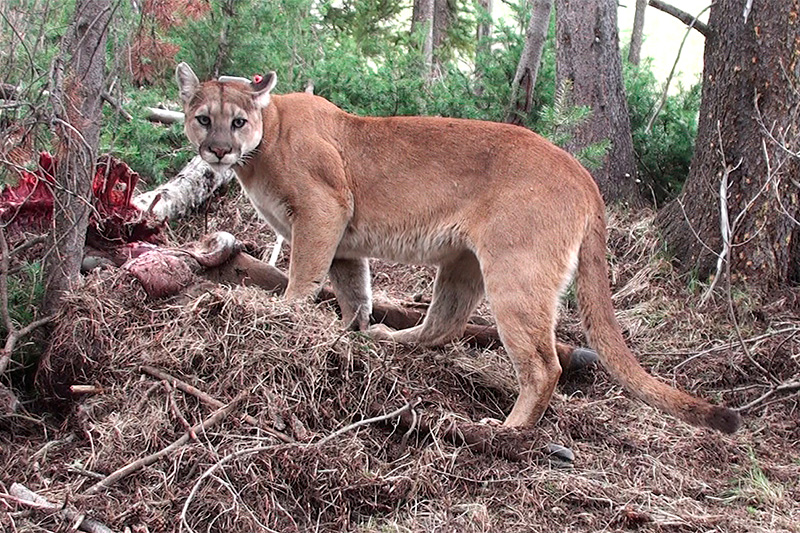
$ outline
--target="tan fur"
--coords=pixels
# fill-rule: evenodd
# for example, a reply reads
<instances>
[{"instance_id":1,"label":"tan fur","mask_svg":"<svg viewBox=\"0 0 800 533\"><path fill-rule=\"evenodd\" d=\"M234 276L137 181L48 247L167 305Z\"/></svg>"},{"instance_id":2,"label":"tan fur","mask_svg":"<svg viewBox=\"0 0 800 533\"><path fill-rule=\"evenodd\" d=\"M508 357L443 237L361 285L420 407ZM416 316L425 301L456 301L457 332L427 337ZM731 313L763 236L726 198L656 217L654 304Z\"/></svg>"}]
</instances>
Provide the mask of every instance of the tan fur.
<instances>
[{"instance_id":1,"label":"tan fur","mask_svg":"<svg viewBox=\"0 0 800 533\"><path fill-rule=\"evenodd\" d=\"M536 423L544 413L561 372L554 335L558 297L578 267L578 296L590 341L611 373L639 398L691 423L733 433L740 424L737 412L714 406L659 382L643 370L626 346L612 308L606 262L604 204L592 177L573 157L527 129L505 124L433 117L366 118L347 114L321 97L301 93L269 97L259 84L207 82L201 85L184 63L177 70L186 112L186 133L209 163L219 163L209 139L236 150L241 142L252 145L258 136L256 151L240 154L235 169L241 184L258 211L292 244L287 299L306 298L317 290L329 272L346 321L367 329L371 305L367 257L377 257L399 262L437 264L433 301L423 325L397 332L378 325L368 329L373 336L410 344L437 345L458 337L485 291L495 314L500 335L518 374L520 394L504 425L528 426ZM230 122L237 112L259 127L244 142L237 138ZM195 118L198 113L210 114L211 127L201 127Z\"/></svg>"}]
</instances>

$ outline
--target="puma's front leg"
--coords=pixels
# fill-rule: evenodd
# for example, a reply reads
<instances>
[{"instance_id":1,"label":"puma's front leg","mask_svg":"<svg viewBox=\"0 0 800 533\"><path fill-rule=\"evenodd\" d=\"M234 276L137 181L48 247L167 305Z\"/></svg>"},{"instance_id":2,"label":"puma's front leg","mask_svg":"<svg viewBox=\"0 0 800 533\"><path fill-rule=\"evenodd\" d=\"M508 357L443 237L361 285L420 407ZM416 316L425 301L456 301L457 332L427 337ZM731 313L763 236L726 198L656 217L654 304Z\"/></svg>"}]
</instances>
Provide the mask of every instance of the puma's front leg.
<instances>
[{"instance_id":1,"label":"puma's front leg","mask_svg":"<svg viewBox=\"0 0 800 533\"><path fill-rule=\"evenodd\" d=\"M366 258L354 259L347 259L337 258L331 263L329 275L342 315L342 319L349 328L360 331L365 331L369 327L370 317L372 310L372 299L369 263Z\"/></svg>"},{"instance_id":2,"label":"puma's front leg","mask_svg":"<svg viewBox=\"0 0 800 533\"><path fill-rule=\"evenodd\" d=\"M285 292L285 297L290 300L306 299L315 296L322 284L329 270L349 217L348 209L332 200L324 201L309 202L309 208L296 210L292 230L288 287Z\"/></svg>"}]
</instances>

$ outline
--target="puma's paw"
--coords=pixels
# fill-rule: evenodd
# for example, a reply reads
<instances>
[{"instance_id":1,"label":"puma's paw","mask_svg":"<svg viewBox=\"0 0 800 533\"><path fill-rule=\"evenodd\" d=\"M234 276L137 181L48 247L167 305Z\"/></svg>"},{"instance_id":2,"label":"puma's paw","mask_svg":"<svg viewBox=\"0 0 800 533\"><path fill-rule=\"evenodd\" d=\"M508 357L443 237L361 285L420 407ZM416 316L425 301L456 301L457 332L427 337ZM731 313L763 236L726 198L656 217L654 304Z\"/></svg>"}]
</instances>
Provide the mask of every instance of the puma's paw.
<instances>
[{"instance_id":1,"label":"puma's paw","mask_svg":"<svg viewBox=\"0 0 800 533\"><path fill-rule=\"evenodd\" d=\"M351 316L346 315L342 317L347 329L353 331L359 331L368 333L370 328L370 313L367 311L359 311L359 312Z\"/></svg>"},{"instance_id":2,"label":"puma's paw","mask_svg":"<svg viewBox=\"0 0 800 533\"><path fill-rule=\"evenodd\" d=\"M366 329L365 333L370 337L375 340L392 340L392 336L395 331L383 324L375 324Z\"/></svg>"},{"instance_id":3,"label":"puma's paw","mask_svg":"<svg viewBox=\"0 0 800 533\"><path fill-rule=\"evenodd\" d=\"M570 360L569 371L574 371L583 369L595 363L599 360L597 352L591 349L585 348L575 348L572 353Z\"/></svg>"},{"instance_id":4,"label":"puma's paw","mask_svg":"<svg viewBox=\"0 0 800 533\"><path fill-rule=\"evenodd\" d=\"M488 425L488 426L497 427L503 427L503 423L502 421L495 418L489 417L485 417L479 421L479 424Z\"/></svg>"},{"instance_id":5,"label":"puma's paw","mask_svg":"<svg viewBox=\"0 0 800 533\"><path fill-rule=\"evenodd\" d=\"M545 458L550 465L554 467L571 467L575 458L574 453L570 448L554 443L549 443L541 450L545 453Z\"/></svg>"},{"instance_id":6,"label":"puma's paw","mask_svg":"<svg viewBox=\"0 0 800 533\"><path fill-rule=\"evenodd\" d=\"M307 291L299 291L287 289L284 294L283 297L284 300L291 303L313 303L314 297L312 293Z\"/></svg>"}]
</instances>

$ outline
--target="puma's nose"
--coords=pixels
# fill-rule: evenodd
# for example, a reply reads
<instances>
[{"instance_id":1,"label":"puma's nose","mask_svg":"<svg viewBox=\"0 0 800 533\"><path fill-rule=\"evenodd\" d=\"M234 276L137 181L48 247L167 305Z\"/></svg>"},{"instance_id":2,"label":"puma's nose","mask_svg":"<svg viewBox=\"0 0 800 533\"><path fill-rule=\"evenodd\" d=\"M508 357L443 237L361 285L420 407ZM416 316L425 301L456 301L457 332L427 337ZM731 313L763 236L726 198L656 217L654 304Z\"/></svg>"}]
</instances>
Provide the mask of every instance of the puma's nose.
<instances>
[{"instance_id":1,"label":"puma's nose","mask_svg":"<svg viewBox=\"0 0 800 533\"><path fill-rule=\"evenodd\" d=\"M209 147L209 150L217 156L220 160L231 151L230 149L226 147L222 147L212 146L213 147Z\"/></svg>"}]
</instances>

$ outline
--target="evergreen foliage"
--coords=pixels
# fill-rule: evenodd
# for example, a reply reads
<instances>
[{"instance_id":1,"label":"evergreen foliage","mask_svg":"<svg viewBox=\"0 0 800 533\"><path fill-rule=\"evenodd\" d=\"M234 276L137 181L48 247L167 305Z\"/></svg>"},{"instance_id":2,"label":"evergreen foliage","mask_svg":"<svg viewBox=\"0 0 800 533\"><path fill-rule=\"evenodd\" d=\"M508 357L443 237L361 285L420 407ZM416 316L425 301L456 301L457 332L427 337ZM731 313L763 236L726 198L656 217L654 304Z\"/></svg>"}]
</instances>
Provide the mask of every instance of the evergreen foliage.
<instances>
[{"instance_id":1,"label":"evergreen foliage","mask_svg":"<svg viewBox=\"0 0 800 533\"><path fill-rule=\"evenodd\" d=\"M274 69L279 77L277 92L302 91L310 80L315 92L354 114L380 116L421 114L503 121L511 84L523 44L528 11L526 1L508 2L512 17L494 21L492 34L478 44L474 37L482 12L476 1L452 0L457 14L437 55L442 64L441 76L432 82L425 79L420 36L410 34L410 2L398 0L234 0L142 2L139 13L127 4L119 5L108 56L116 81L114 95L134 118L128 123L107 106L101 147L128 162L146 183L155 184L174 175L192 155L183 138L180 124L167 127L145 121L144 107L162 104L179 110L172 68L179 60L189 62L202 79L221 74L248 76ZM670 95L649 132L644 128L660 97L660 88L646 60L639 68L625 63L625 79L640 178L652 189L655 201L661 203L675 196L687 174L692 153L700 95L699 85ZM564 94L556 95L554 25L552 21L534 93L532 110L522 123L563 146L565 126L585 120L587 110L569 106ZM58 47L58 35L74 4L68 1L57 9L49 6L33 67L28 73L25 47L15 46L2 65L6 80L23 82L30 95L42 94L47 85L50 62ZM608 146L600 143L576 155L588 167L601 158ZM26 110L0 110L0 127L19 120ZM136 64L126 59L132 51L146 51ZM39 128L40 144L47 148L47 128Z\"/></svg>"},{"instance_id":2,"label":"evergreen foliage","mask_svg":"<svg viewBox=\"0 0 800 533\"><path fill-rule=\"evenodd\" d=\"M587 106L579 106L571 105L570 100L572 88L571 80L565 79L557 89L552 104L543 105L538 124L538 132L555 144L564 147L571 137L571 132L591 115L591 109ZM602 166L603 159L611 145L609 138L583 148L574 155L586 168L593 169Z\"/></svg>"},{"instance_id":3,"label":"evergreen foliage","mask_svg":"<svg viewBox=\"0 0 800 533\"><path fill-rule=\"evenodd\" d=\"M9 315L14 323L24 325L30 323L34 318L44 292L42 267L40 261L22 263L20 268L10 275L8 279L8 293ZM0 335L5 336L7 333L4 325L0 323Z\"/></svg>"},{"instance_id":4,"label":"evergreen foliage","mask_svg":"<svg viewBox=\"0 0 800 533\"><path fill-rule=\"evenodd\" d=\"M153 186L166 181L180 171L196 153L186 141L182 123L173 124L168 126L146 120L147 112L146 107L157 107L163 103L164 88L140 88L135 90L134 97L125 103L125 108L132 117L130 121L123 120L109 105L104 108L105 127L101 139L101 151L110 151L113 155L126 163L139 174L145 184Z\"/></svg>"},{"instance_id":5,"label":"evergreen foliage","mask_svg":"<svg viewBox=\"0 0 800 533\"><path fill-rule=\"evenodd\" d=\"M688 174L694 148L702 86L699 82L688 88L679 85L677 93L668 95L651 128L647 131L647 125L661 98L662 88L655 78L651 68L652 60L645 60L638 66L625 62L624 76L634 145L637 156L639 178L651 190L655 204L660 205L678 195Z\"/></svg>"}]
</instances>

